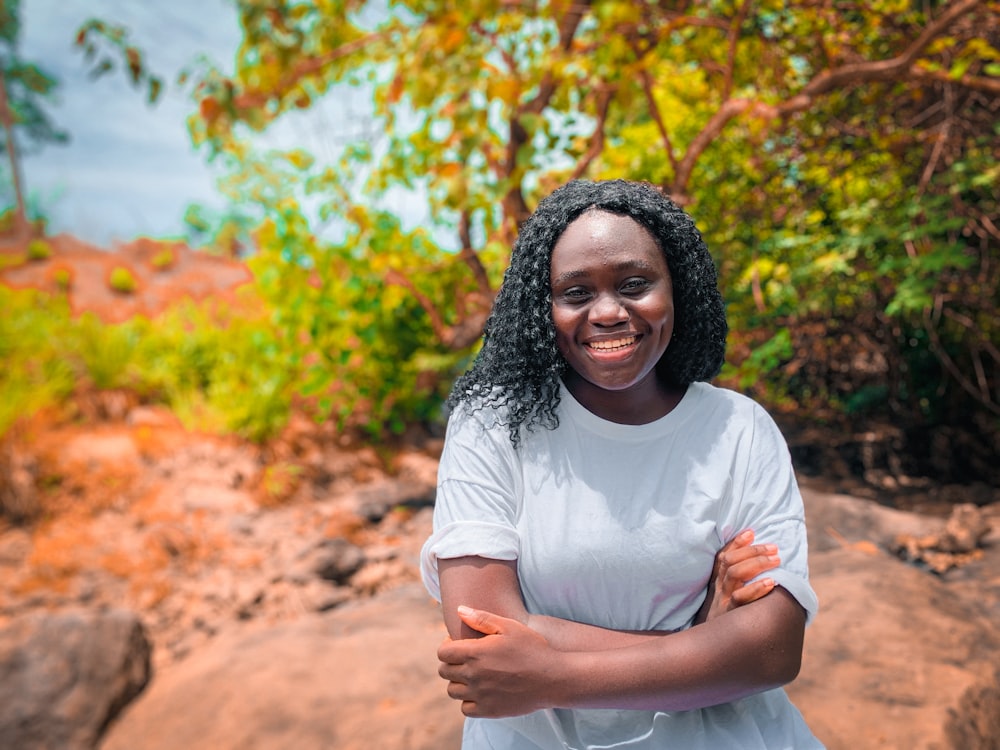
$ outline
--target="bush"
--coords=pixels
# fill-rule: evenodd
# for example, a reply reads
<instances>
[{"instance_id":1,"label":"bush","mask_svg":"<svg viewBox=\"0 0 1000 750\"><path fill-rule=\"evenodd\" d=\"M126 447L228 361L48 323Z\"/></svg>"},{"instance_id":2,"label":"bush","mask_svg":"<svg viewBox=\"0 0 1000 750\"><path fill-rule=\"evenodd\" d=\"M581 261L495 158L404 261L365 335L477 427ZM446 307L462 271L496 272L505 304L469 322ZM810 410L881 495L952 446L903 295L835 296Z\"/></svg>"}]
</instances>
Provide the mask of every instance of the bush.
<instances>
[{"instance_id":1,"label":"bush","mask_svg":"<svg viewBox=\"0 0 1000 750\"><path fill-rule=\"evenodd\" d=\"M129 269L123 266L116 266L111 271L108 278L108 283L111 289L122 294L130 294L136 291L138 285L135 277Z\"/></svg>"},{"instance_id":2,"label":"bush","mask_svg":"<svg viewBox=\"0 0 1000 750\"><path fill-rule=\"evenodd\" d=\"M155 270L162 271L169 269L176 263L176 256L173 250L169 248L164 248L153 256L150 260L150 264Z\"/></svg>"},{"instance_id":3,"label":"bush","mask_svg":"<svg viewBox=\"0 0 1000 750\"><path fill-rule=\"evenodd\" d=\"M50 272L49 277L52 283L59 291L64 293L69 291L72 286L73 280L73 273L72 269L66 266L57 266Z\"/></svg>"},{"instance_id":4,"label":"bush","mask_svg":"<svg viewBox=\"0 0 1000 750\"><path fill-rule=\"evenodd\" d=\"M52 256L52 250L51 246L47 241L40 239L34 239L28 245L28 258L31 260L45 260Z\"/></svg>"}]
</instances>

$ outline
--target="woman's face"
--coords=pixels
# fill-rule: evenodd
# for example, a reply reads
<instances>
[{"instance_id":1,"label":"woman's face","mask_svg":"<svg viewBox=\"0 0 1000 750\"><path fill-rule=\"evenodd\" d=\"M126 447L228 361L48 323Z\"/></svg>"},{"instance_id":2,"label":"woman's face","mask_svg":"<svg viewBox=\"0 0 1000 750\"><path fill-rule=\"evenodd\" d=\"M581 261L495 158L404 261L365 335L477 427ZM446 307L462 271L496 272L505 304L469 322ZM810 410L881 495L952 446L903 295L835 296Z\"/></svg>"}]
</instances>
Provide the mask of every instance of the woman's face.
<instances>
[{"instance_id":1,"label":"woman's face","mask_svg":"<svg viewBox=\"0 0 1000 750\"><path fill-rule=\"evenodd\" d=\"M589 408L588 399L608 400L608 392L641 398L654 397L662 392L656 381L655 368L670 342L673 330L674 312L671 277L663 253L648 230L629 217L600 211L589 211L570 224L555 245L551 256L550 277L552 293L552 311L558 347L571 369L564 379L574 396Z\"/></svg>"}]
</instances>

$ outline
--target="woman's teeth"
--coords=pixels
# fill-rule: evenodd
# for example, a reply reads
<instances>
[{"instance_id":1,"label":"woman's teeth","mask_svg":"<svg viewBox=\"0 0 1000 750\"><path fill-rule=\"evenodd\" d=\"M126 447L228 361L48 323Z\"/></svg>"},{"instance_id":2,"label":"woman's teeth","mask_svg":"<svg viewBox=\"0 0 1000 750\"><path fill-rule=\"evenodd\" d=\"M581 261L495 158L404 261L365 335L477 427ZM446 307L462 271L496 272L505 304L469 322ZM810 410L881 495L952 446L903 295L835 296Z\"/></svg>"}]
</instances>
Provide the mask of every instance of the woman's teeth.
<instances>
[{"instance_id":1,"label":"woman's teeth","mask_svg":"<svg viewBox=\"0 0 1000 750\"><path fill-rule=\"evenodd\" d=\"M598 350L607 351L624 348L631 345L635 342L636 337L634 336L624 338L615 340L608 340L592 342L588 344L589 347Z\"/></svg>"}]
</instances>

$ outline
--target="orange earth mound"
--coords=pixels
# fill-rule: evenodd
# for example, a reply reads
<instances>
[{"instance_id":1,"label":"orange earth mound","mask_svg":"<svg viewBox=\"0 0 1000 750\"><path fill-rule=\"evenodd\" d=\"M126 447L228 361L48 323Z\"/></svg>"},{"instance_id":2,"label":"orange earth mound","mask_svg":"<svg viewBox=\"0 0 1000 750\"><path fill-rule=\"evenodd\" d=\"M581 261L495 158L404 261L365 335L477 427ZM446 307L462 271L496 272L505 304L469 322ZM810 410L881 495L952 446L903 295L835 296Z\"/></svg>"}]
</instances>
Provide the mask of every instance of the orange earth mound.
<instances>
[{"instance_id":1,"label":"orange earth mound","mask_svg":"<svg viewBox=\"0 0 1000 750\"><path fill-rule=\"evenodd\" d=\"M203 300L209 297L226 300L232 300L236 289L252 281L252 274L243 262L194 250L180 241L159 240L142 237L103 251L66 233L44 239L52 250L47 258L28 259L27 243L7 242L0 245L0 253L13 258L26 258L23 262L14 261L0 272L0 281L14 288L34 288L55 293L65 291L74 314L91 311L107 322L121 322L135 315L154 316L181 299ZM135 283L132 291L115 290L111 278L116 268L124 269Z\"/></svg>"}]
</instances>

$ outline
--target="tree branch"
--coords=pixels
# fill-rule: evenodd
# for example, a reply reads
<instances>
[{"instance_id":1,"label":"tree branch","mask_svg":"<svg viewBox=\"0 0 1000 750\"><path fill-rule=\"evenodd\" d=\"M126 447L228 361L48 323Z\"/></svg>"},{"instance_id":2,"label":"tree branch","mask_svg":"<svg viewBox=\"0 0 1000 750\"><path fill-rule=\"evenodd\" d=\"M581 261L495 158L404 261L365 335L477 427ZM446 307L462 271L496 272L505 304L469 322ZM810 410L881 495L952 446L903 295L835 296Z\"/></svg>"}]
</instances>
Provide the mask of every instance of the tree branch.
<instances>
[{"instance_id":1,"label":"tree branch","mask_svg":"<svg viewBox=\"0 0 1000 750\"><path fill-rule=\"evenodd\" d=\"M322 55L300 58L292 68L283 75L277 83L266 90L249 91L245 90L234 96L232 100L233 107L239 111L260 108L273 98L282 96L296 86L303 78L320 72L328 65L362 50L371 43L385 38L385 32L376 32L339 46Z\"/></svg>"},{"instance_id":2,"label":"tree branch","mask_svg":"<svg viewBox=\"0 0 1000 750\"><path fill-rule=\"evenodd\" d=\"M806 84L799 93L782 102L771 105L747 99L726 99L716 112L692 141L680 162L674 180L668 191L683 200L697 160L730 120L747 111L767 119L783 116L808 109L818 97L845 86L874 81L894 80L912 71L916 59L934 39L944 33L951 24L977 6L982 0L958 0L927 26L902 54L890 59L847 64L835 69L822 71Z\"/></svg>"},{"instance_id":3,"label":"tree branch","mask_svg":"<svg viewBox=\"0 0 1000 750\"><path fill-rule=\"evenodd\" d=\"M640 80L647 100L651 115L658 129L664 149L666 153L674 174L676 174L678 167L678 163L671 139L662 118L658 104L656 103L651 81L648 70L643 68L640 74Z\"/></svg>"},{"instance_id":4,"label":"tree branch","mask_svg":"<svg viewBox=\"0 0 1000 750\"><path fill-rule=\"evenodd\" d=\"M958 0L927 26L902 54L890 59L846 64L835 69L821 71L795 96L783 103L774 106L779 114L788 114L808 108L817 97L848 85L866 82L895 80L913 72L914 63L921 53L956 20L980 4L981 0Z\"/></svg>"},{"instance_id":5,"label":"tree branch","mask_svg":"<svg viewBox=\"0 0 1000 750\"><path fill-rule=\"evenodd\" d=\"M609 109L616 87L605 86L598 92L597 113L597 122L590 140L590 147L576 166L570 179L579 179L587 170L591 164L601 153L604 147L606 122Z\"/></svg>"},{"instance_id":6,"label":"tree branch","mask_svg":"<svg viewBox=\"0 0 1000 750\"><path fill-rule=\"evenodd\" d=\"M557 86L554 74L549 69L542 77L537 94L529 101L518 107L512 115L509 130L506 164L507 178L515 173L518 150L527 143L529 135L519 119L526 114L540 114L550 102ZM591 4L590 0L572 4L559 23L559 46L565 53L571 49L573 39L583 17L589 9ZM511 185L502 201L505 215L519 226L526 220L530 214L519 183Z\"/></svg>"},{"instance_id":7,"label":"tree branch","mask_svg":"<svg viewBox=\"0 0 1000 750\"><path fill-rule=\"evenodd\" d=\"M740 29L746 18L750 8L751 0L744 0L740 6L738 11L731 22L727 34L727 52L722 94L724 99L729 99L732 95L735 66L735 61Z\"/></svg>"},{"instance_id":8,"label":"tree branch","mask_svg":"<svg viewBox=\"0 0 1000 750\"><path fill-rule=\"evenodd\" d=\"M927 80L958 85L967 88L981 91L1000 96L1000 79L965 75L955 78L945 71L934 71L923 68L918 65L913 65L909 71L910 77L919 80Z\"/></svg>"},{"instance_id":9,"label":"tree branch","mask_svg":"<svg viewBox=\"0 0 1000 750\"><path fill-rule=\"evenodd\" d=\"M463 210L460 217L459 234L462 249L458 256L470 270L481 293L492 299L493 291L486 270L478 254L474 249L472 245L470 230L471 222L469 211Z\"/></svg>"},{"instance_id":10,"label":"tree branch","mask_svg":"<svg viewBox=\"0 0 1000 750\"><path fill-rule=\"evenodd\" d=\"M993 402L988 391L984 394L968 379L943 347L929 312L925 311L925 323L924 328L928 335L930 348L945 369L965 391L984 407L994 414L1000 416L1000 406Z\"/></svg>"}]
</instances>

